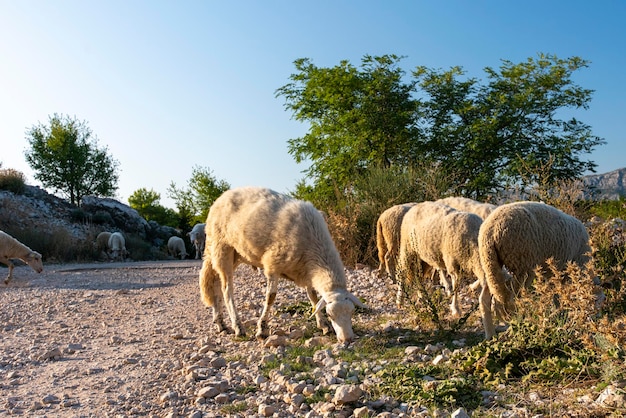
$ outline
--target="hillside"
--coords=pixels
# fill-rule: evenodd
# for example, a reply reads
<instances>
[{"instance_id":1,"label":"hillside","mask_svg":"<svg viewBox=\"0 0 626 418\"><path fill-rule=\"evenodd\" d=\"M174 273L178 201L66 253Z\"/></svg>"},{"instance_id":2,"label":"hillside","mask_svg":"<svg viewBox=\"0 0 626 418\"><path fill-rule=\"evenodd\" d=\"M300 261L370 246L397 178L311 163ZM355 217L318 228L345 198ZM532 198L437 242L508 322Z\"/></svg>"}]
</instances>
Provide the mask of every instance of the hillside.
<instances>
[{"instance_id":1,"label":"hillside","mask_svg":"<svg viewBox=\"0 0 626 418\"><path fill-rule=\"evenodd\" d=\"M604 199L609 200L617 200L621 197L626 197L626 185L625 181L626 175L626 167L605 173L590 175L583 177L583 181L586 187L590 189L595 199L600 200Z\"/></svg>"}]
</instances>

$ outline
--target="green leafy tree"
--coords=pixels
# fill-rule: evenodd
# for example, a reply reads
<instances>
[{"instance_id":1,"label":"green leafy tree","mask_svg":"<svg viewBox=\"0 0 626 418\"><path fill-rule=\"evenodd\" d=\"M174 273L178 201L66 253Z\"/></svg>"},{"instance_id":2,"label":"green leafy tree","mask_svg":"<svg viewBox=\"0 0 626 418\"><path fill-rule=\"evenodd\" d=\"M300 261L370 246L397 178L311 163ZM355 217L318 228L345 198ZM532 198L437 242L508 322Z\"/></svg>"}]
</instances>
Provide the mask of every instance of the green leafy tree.
<instances>
[{"instance_id":1,"label":"green leafy tree","mask_svg":"<svg viewBox=\"0 0 626 418\"><path fill-rule=\"evenodd\" d=\"M422 102L423 125L428 126L425 148L429 160L439 162L444 169L457 174L463 193L478 198L515 185L525 187L533 184L569 180L579 177L586 171L595 169L596 163L583 160L582 156L606 141L592 134L591 127L570 115L579 109L588 109L593 91L576 85L572 79L573 72L588 66L588 62L578 57L560 59L555 56L541 54L536 58L517 64L504 60L499 70L486 67L487 83L482 85L476 78L459 80L465 74L459 66L446 71L436 71L419 66L413 74L427 97Z\"/></svg>"},{"instance_id":2,"label":"green leafy tree","mask_svg":"<svg viewBox=\"0 0 626 418\"><path fill-rule=\"evenodd\" d=\"M99 149L97 139L92 133L86 122L65 116L55 114L49 118L49 125L40 124L35 125L27 131L27 139L31 148L25 151L26 160L34 171L34 175L46 188L50 188L68 198L72 204L80 205L83 196L92 194L99 196L113 196L117 188L119 163L109 155L106 147Z\"/></svg>"},{"instance_id":3,"label":"green leafy tree","mask_svg":"<svg viewBox=\"0 0 626 418\"><path fill-rule=\"evenodd\" d=\"M551 55L541 55L518 64L503 60L500 69L485 68L486 83L474 78L463 79L465 73L461 67L454 67L446 71L417 67L409 80L399 66L401 58L394 55L378 57L365 56L359 69L344 61L332 68L318 68L308 58L295 61L296 73L290 76L291 82L276 90L276 96L284 97L286 109L292 112L296 120L308 123L310 127L305 136L289 140L288 149L298 163L309 162L310 166L295 191L339 204L346 193L358 193L358 179L373 167L386 168L396 166L411 170L430 166L442 171L441 178L455 178L455 185L448 191L480 199L512 186L548 178L552 181L572 179L597 166L583 157L605 141L592 134L590 126L569 115L589 107L592 91L576 85L571 78L574 72L588 66L588 62L577 57L563 60Z\"/></svg>"},{"instance_id":4,"label":"green leafy tree","mask_svg":"<svg viewBox=\"0 0 626 418\"><path fill-rule=\"evenodd\" d=\"M308 161L312 164L306 172L307 177L314 180L315 188L322 197L339 199L351 187L353 179L361 175L371 166L389 167L394 165L407 166L416 152L415 147L419 132L416 123L416 100L411 97L416 83L403 81L404 73L398 66L401 57L393 55L374 57L366 55L358 69L345 60L333 68L318 68L308 59L300 59L294 62L298 73L290 75L291 82L276 91L276 95L284 97L287 109L292 111L295 119L310 124L310 130L304 137L288 140L289 151L298 163ZM303 191L307 186L301 183L298 188Z\"/></svg>"},{"instance_id":5,"label":"green leafy tree","mask_svg":"<svg viewBox=\"0 0 626 418\"><path fill-rule=\"evenodd\" d=\"M230 184L223 180L217 179L211 169L193 166L191 178L188 181L186 188L178 188L173 181L168 188L168 196L174 200L180 213L184 213L189 217L191 222L197 223L201 223L205 221L210 207L217 198L224 192L230 189Z\"/></svg>"},{"instance_id":6,"label":"green leafy tree","mask_svg":"<svg viewBox=\"0 0 626 418\"><path fill-rule=\"evenodd\" d=\"M149 221L154 221L162 225L174 227L178 227L179 218L177 214L174 210L165 207L160 204L161 195L152 189L141 188L137 190L128 198L129 206L136 210L143 218Z\"/></svg>"}]
</instances>

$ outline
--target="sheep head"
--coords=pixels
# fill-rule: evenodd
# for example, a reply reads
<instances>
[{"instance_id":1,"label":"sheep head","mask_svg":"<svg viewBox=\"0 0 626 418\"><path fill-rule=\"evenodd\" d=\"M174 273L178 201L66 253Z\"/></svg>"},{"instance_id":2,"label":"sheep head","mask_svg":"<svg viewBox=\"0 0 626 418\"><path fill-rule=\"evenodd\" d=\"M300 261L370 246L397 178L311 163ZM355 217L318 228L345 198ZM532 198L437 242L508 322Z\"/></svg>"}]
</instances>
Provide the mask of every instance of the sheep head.
<instances>
[{"instance_id":1,"label":"sheep head","mask_svg":"<svg viewBox=\"0 0 626 418\"><path fill-rule=\"evenodd\" d=\"M354 338L354 334L351 323L352 314L356 306L365 307L363 303L358 298L348 291L335 291L323 296L316 305L313 315L317 314L324 306L326 309L326 313L336 333L338 342L346 344L351 342Z\"/></svg>"},{"instance_id":2,"label":"sheep head","mask_svg":"<svg viewBox=\"0 0 626 418\"><path fill-rule=\"evenodd\" d=\"M38 273L40 273L43 271L42 256L38 252L32 251L27 255L23 261L30 265L32 269Z\"/></svg>"}]
</instances>

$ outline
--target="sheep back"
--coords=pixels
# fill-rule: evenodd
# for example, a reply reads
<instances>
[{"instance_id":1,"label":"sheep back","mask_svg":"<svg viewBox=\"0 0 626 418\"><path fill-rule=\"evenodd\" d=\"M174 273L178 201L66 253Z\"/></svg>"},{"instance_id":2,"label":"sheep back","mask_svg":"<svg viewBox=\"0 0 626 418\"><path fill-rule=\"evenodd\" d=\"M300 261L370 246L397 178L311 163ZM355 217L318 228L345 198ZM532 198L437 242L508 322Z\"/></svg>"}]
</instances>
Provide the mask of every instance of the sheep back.
<instances>
[{"instance_id":1,"label":"sheep back","mask_svg":"<svg viewBox=\"0 0 626 418\"><path fill-rule=\"evenodd\" d=\"M495 209L483 223L479 233L479 250L487 284L491 292L497 301L510 306L513 297L520 287L529 285L533 280L535 267L539 265L544 266L547 259L554 258L559 268L563 268L568 261L573 261L582 266L587 262L590 249L588 232L579 220L547 204L535 202L516 202L503 205ZM511 290L507 289L503 268L504 265L514 276Z\"/></svg>"},{"instance_id":2,"label":"sheep back","mask_svg":"<svg viewBox=\"0 0 626 418\"><path fill-rule=\"evenodd\" d=\"M460 211L472 213L477 215L484 220L497 206L493 204L480 202L469 198L453 196L437 200L438 203L442 203Z\"/></svg>"},{"instance_id":3,"label":"sheep back","mask_svg":"<svg viewBox=\"0 0 626 418\"><path fill-rule=\"evenodd\" d=\"M230 249L235 251L236 263L242 262L265 269L267 275L275 274L293 281L300 286L307 286L315 275L326 276L326 280L316 280L317 291L324 293L346 288L346 280L343 265L326 223L321 214L311 203L294 199L269 189L250 187L243 187L225 192L211 206L206 223L206 236L205 259L211 259L214 267L218 264L224 264L227 260L220 260L221 255Z\"/></svg>"}]
</instances>

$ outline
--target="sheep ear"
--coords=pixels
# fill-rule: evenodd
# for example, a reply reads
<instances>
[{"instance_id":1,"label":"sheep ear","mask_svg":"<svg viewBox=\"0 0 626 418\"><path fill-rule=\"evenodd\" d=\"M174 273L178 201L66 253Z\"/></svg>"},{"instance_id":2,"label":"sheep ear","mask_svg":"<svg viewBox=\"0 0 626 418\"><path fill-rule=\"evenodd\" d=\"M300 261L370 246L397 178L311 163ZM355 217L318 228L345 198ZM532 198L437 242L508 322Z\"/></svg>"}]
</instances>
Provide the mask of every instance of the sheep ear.
<instances>
[{"instance_id":1,"label":"sheep ear","mask_svg":"<svg viewBox=\"0 0 626 418\"><path fill-rule=\"evenodd\" d=\"M360 308L364 308L365 309L366 307L356 296L351 293L348 293L348 297L354 304L356 306Z\"/></svg>"},{"instance_id":2,"label":"sheep ear","mask_svg":"<svg viewBox=\"0 0 626 418\"><path fill-rule=\"evenodd\" d=\"M325 298L320 298L320 299L317 303L313 312L310 317L311 318L315 316L326 304L326 301L323 299Z\"/></svg>"}]
</instances>

